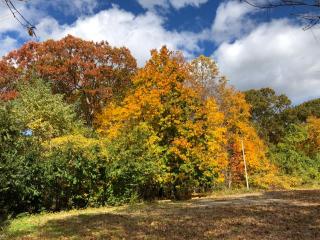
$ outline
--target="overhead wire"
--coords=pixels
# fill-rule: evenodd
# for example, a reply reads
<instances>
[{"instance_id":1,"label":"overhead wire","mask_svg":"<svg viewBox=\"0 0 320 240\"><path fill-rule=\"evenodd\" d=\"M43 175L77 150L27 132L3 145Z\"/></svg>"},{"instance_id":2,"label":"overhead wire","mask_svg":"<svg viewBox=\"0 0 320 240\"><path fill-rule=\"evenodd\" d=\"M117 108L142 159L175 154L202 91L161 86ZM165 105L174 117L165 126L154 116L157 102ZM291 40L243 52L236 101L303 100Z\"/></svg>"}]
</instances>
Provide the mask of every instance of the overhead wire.
<instances>
[{"instance_id":1,"label":"overhead wire","mask_svg":"<svg viewBox=\"0 0 320 240\"><path fill-rule=\"evenodd\" d=\"M36 27L27 19L21 14L20 9L17 9L15 5L13 4L12 0L2 0L1 2L8 8L11 14L20 25L28 31L29 36L34 37L37 39L39 39L38 38L35 31ZM4 19L8 18L7 17L6 15Z\"/></svg>"}]
</instances>

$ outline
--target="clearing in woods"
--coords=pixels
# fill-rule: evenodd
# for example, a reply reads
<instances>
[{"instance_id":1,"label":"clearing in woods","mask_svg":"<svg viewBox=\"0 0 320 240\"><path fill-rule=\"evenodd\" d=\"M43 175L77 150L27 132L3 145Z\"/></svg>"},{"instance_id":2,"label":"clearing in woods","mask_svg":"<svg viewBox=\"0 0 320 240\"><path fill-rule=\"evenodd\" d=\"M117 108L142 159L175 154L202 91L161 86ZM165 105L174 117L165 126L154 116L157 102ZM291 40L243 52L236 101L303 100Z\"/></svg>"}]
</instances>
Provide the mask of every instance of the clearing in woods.
<instances>
[{"instance_id":1,"label":"clearing in woods","mask_svg":"<svg viewBox=\"0 0 320 240\"><path fill-rule=\"evenodd\" d=\"M32 240L61 239L178 239L283 239L320 239L320 190L297 190L293 191L280 191L199 198L188 201L180 202L163 201L119 207L110 207L44 214L23 217L15 220L0 235L0 239L28 239Z\"/></svg>"}]
</instances>

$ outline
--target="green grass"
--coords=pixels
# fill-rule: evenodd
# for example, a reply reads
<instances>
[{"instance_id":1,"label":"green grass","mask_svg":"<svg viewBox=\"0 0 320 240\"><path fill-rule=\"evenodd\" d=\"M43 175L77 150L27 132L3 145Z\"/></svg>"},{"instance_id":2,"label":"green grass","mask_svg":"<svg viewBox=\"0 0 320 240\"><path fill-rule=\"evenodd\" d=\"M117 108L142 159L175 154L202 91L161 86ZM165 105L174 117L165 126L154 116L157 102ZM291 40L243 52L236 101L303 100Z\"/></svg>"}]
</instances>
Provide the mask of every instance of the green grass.
<instances>
[{"instance_id":1,"label":"green grass","mask_svg":"<svg viewBox=\"0 0 320 240\"><path fill-rule=\"evenodd\" d=\"M63 211L55 213L44 213L19 217L11 221L9 225L5 228L3 234L0 234L0 238L9 239L13 239L22 236L34 237L41 231L47 231L59 233L63 234L65 230L60 227L56 225L46 226L48 223L53 222L57 220L65 219L76 216L76 217L103 213L104 214L108 213L112 213L116 211L119 211L125 207L103 207L101 208L90 208L81 210L77 210Z\"/></svg>"}]
</instances>

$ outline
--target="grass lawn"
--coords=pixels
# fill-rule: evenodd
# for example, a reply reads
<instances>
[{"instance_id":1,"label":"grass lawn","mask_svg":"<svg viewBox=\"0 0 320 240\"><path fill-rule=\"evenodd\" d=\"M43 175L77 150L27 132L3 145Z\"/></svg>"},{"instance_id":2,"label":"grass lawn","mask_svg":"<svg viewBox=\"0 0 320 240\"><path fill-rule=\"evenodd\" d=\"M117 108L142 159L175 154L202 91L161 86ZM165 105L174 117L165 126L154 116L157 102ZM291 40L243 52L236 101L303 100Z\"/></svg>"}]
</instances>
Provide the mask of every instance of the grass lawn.
<instances>
[{"instance_id":1,"label":"grass lawn","mask_svg":"<svg viewBox=\"0 0 320 240\"><path fill-rule=\"evenodd\" d=\"M187 201L181 202L163 201L131 205L119 207L92 208L83 210L76 210L64 212L41 214L23 217L13 220L10 224L0 235L0 239L22 239L26 240L45 239L139 239L270 239L274 240L281 239L320 239L320 190L297 190L293 191L280 191L259 193L236 194L225 196L219 194L211 197L197 198Z\"/></svg>"}]
</instances>

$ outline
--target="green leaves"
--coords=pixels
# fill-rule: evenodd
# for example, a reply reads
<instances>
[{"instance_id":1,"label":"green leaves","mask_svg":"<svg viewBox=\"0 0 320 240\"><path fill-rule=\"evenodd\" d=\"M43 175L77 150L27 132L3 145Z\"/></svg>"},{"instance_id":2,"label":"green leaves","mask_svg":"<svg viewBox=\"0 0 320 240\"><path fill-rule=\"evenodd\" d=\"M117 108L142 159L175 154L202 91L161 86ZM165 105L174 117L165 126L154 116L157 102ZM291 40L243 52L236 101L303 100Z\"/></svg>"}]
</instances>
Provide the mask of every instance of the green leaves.
<instances>
[{"instance_id":1,"label":"green leaves","mask_svg":"<svg viewBox=\"0 0 320 240\"><path fill-rule=\"evenodd\" d=\"M294 125L294 124L289 127L287 132L283 139L275 146L271 148L271 156L273 160L278 166L283 174L291 175L293 176L300 177L304 183L320 179L320 161L316 157L309 154L309 146L311 143L310 135L308 134L308 130L306 125Z\"/></svg>"},{"instance_id":2,"label":"green leaves","mask_svg":"<svg viewBox=\"0 0 320 240\"><path fill-rule=\"evenodd\" d=\"M158 139L150 127L143 123L131 129L126 129L116 138L107 147L109 155L108 164L109 191L108 202L112 204L124 202L127 202L136 197L144 199L149 199L156 198L159 194L160 187L164 179L163 178L164 163L161 157L162 149L158 144Z\"/></svg>"},{"instance_id":3,"label":"green leaves","mask_svg":"<svg viewBox=\"0 0 320 240\"><path fill-rule=\"evenodd\" d=\"M11 102L12 108L12 116L17 120L19 125L21 125L23 131L29 131L32 136L41 139L42 141L57 137L70 132L78 126L80 126L80 122L76 120L76 115L73 106L63 102L63 96L58 94L52 94L49 85L38 79L34 79L33 81L19 86L19 97Z\"/></svg>"},{"instance_id":4,"label":"green leaves","mask_svg":"<svg viewBox=\"0 0 320 240\"><path fill-rule=\"evenodd\" d=\"M258 90L252 89L245 92L246 101L251 105L251 119L255 126L260 136L268 143L275 144L279 142L285 133L286 124L288 120L287 111L291 106L291 102L289 98L285 95L277 95L273 89L269 88L262 88Z\"/></svg>"}]
</instances>

